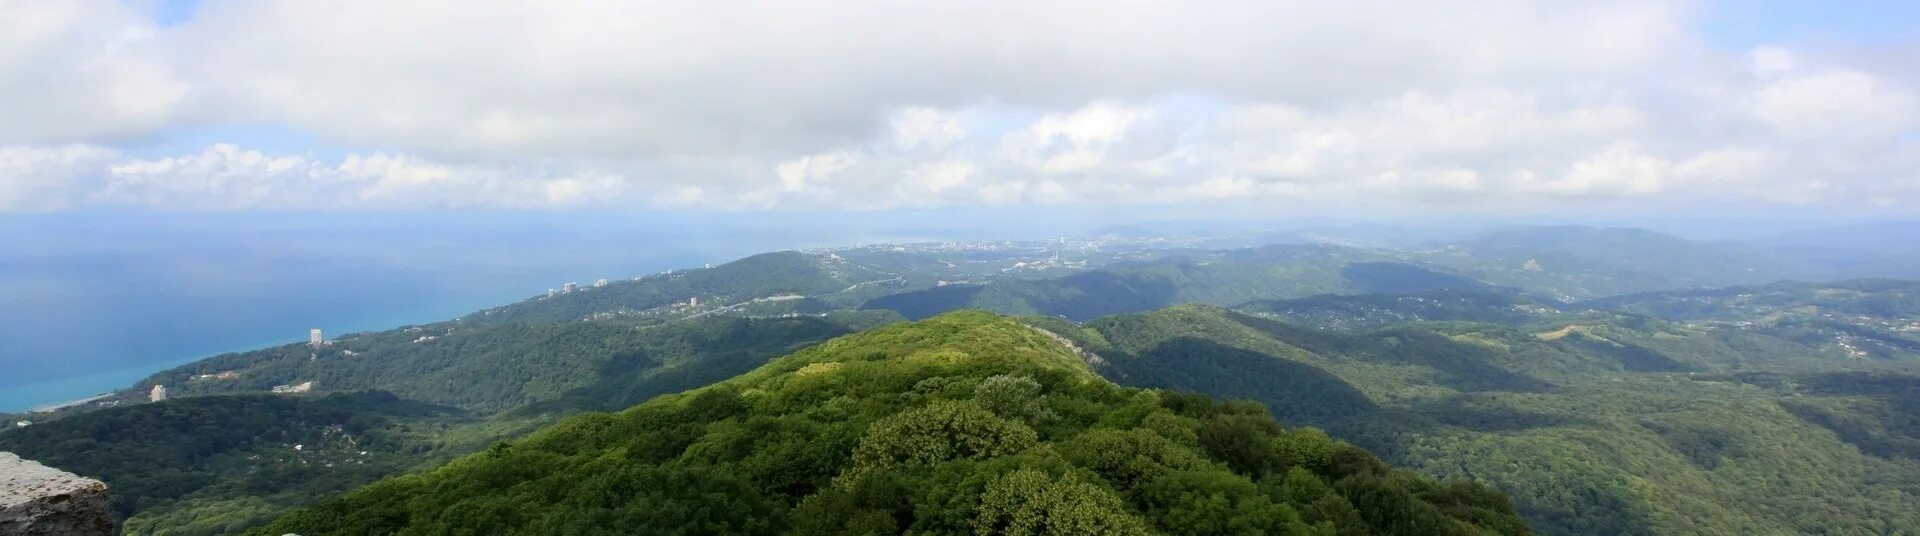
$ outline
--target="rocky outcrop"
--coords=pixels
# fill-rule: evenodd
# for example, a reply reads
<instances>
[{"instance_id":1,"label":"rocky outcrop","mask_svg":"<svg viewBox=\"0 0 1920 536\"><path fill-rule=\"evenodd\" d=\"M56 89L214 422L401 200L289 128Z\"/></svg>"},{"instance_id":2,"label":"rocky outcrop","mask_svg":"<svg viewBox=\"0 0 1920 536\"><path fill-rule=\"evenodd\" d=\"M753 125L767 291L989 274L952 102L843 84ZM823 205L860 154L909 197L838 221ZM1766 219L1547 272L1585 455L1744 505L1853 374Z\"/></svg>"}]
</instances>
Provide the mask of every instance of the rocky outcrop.
<instances>
[{"instance_id":1,"label":"rocky outcrop","mask_svg":"<svg viewBox=\"0 0 1920 536\"><path fill-rule=\"evenodd\" d=\"M100 481L79 476L23 459L11 453L0 452L0 536L82 535L112 535L113 529L107 486Z\"/></svg>"},{"instance_id":2,"label":"rocky outcrop","mask_svg":"<svg viewBox=\"0 0 1920 536\"><path fill-rule=\"evenodd\" d=\"M1084 349L1072 340L1051 331L1028 324L1028 328L1053 340L1065 346L1074 352L1091 368L1098 370L1103 368L1108 362L1102 357L1093 352Z\"/></svg>"}]
</instances>

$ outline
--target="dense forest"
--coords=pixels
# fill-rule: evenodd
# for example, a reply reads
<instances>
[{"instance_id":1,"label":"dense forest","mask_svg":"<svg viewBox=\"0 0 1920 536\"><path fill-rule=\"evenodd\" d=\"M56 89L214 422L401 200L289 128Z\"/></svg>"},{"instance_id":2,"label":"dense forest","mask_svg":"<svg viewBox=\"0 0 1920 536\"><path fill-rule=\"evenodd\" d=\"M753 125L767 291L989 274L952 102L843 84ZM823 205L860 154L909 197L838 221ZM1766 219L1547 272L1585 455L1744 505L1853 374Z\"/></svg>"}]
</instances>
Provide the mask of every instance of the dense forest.
<instances>
[{"instance_id":1,"label":"dense forest","mask_svg":"<svg viewBox=\"0 0 1920 536\"><path fill-rule=\"evenodd\" d=\"M600 288L583 287L581 291L527 301L470 315L466 318L479 323L552 323L592 318L598 314L643 311L697 298L715 303L734 303L754 298L785 294L807 295L822 299L832 306L845 307L882 294L896 292L906 285L932 286L925 277L916 277L914 281L897 280L899 275L832 257L787 251L754 255L715 267L650 275L636 280L616 282ZM856 286L876 281L888 281L889 284Z\"/></svg>"},{"instance_id":2,"label":"dense forest","mask_svg":"<svg viewBox=\"0 0 1920 536\"><path fill-rule=\"evenodd\" d=\"M968 312L846 336L781 359L731 381L655 400L616 414L588 413L427 472L384 481L288 516L251 534L381 534L472 533L505 534L733 534L785 532L807 534L988 533L1021 534L1527 534L1503 494L1468 482L1440 483L1386 466L1364 451L1309 428L1282 427L1258 404L1215 402L1205 397L1120 387L1091 374L1077 354L1049 336L999 316Z\"/></svg>"},{"instance_id":3,"label":"dense forest","mask_svg":"<svg viewBox=\"0 0 1920 536\"><path fill-rule=\"evenodd\" d=\"M83 475L100 477L110 486L115 514L128 518L123 529L128 534L236 534L317 497L339 493L392 474L447 458L439 452L453 427L473 422L473 417L460 410L406 401L385 393L340 393L311 397L256 395L195 397L100 411L65 419L52 426L34 426L0 435L0 449Z\"/></svg>"},{"instance_id":4,"label":"dense forest","mask_svg":"<svg viewBox=\"0 0 1920 536\"><path fill-rule=\"evenodd\" d=\"M1408 293L1343 295L1327 294L1284 300L1261 300L1236 305L1235 310L1265 317L1281 319L1289 323L1316 328L1341 330L1378 328L1412 322L1431 322L1454 321L1506 324L1527 323L1560 312L1555 309L1509 293L1444 290Z\"/></svg>"},{"instance_id":5,"label":"dense forest","mask_svg":"<svg viewBox=\"0 0 1920 536\"><path fill-rule=\"evenodd\" d=\"M1507 491L1536 531L1549 534L1784 533L1900 533L1920 529L1920 459L1914 456L1920 425L1916 370L1905 362L1862 363L1788 341L1744 332L1703 330L1645 318L1586 315L1525 327L1460 323L1416 324L1366 331L1338 332L1302 328L1213 308L1188 306L1146 314L1109 317L1081 326L1039 317L1027 321L1072 338L1106 362L1098 371L1120 383L1180 389L1265 402L1281 420L1323 427L1396 463L1434 475L1478 481ZM1737 372L1756 368L1831 370L1790 373Z\"/></svg>"},{"instance_id":6,"label":"dense forest","mask_svg":"<svg viewBox=\"0 0 1920 536\"><path fill-rule=\"evenodd\" d=\"M1796 315L1817 316L1823 314L1896 319L1920 316L1920 282L1882 279L1860 279L1823 283L1784 281L1766 285L1665 291L1632 294L1585 301L1576 305L1585 308L1629 312L1679 320L1708 320L1737 321Z\"/></svg>"},{"instance_id":7,"label":"dense forest","mask_svg":"<svg viewBox=\"0 0 1920 536\"><path fill-rule=\"evenodd\" d=\"M426 330L403 329L353 337L322 348L294 345L213 357L156 375L141 385L166 384L175 399L155 404L130 404L46 420L16 431L0 431L0 448L106 481L115 491L116 511L128 534L233 535L291 509L374 480L482 449L495 439L515 436L580 411L622 409L659 395L711 384L751 370L793 350L897 317L871 313L847 313L818 317L766 318L712 317L668 324L640 324L600 321L542 324L479 325L454 322L434 326L437 338L421 341ZM333 395L297 396L260 394L271 386L312 381Z\"/></svg>"}]
</instances>

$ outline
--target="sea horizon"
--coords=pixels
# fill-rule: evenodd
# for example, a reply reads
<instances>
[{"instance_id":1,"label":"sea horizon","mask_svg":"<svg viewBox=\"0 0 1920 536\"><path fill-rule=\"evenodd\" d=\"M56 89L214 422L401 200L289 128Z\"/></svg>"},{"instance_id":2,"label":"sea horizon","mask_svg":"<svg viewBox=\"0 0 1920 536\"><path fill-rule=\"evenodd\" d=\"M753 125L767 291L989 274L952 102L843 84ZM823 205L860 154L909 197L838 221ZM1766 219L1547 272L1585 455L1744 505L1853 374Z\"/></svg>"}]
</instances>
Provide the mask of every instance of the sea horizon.
<instances>
[{"instance_id":1,"label":"sea horizon","mask_svg":"<svg viewBox=\"0 0 1920 536\"><path fill-rule=\"evenodd\" d=\"M23 247L0 251L0 321L0 387L0 412L18 412L125 388L154 373L208 357L306 340L308 329L321 328L328 337L446 320L542 294L569 281L590 282L598 278L623 279L667 270L723 263L753 254L789 248L842 246L879 239L913 239L926 235L857 236L792 225L777 233L742 235L737 222L694 224L663 216L558 220L535 215L483 221L472 215L385 220L379 215L308 215L299 220L261 220L223 215L161 215L125 216L15 216L0 220L0 231L24 239Z\"/></svg>"}]
</instances>

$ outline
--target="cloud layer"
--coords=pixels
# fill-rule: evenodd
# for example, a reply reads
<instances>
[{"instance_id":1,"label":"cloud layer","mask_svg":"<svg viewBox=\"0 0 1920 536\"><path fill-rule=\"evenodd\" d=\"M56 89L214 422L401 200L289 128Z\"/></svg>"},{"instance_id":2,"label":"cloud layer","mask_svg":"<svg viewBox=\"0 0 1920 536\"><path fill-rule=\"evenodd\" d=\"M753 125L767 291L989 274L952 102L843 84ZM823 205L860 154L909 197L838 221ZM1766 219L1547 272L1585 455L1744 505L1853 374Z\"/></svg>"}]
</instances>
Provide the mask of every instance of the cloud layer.
<instances>
[{"instance_id":1,"label":"cloud layer","mask_svg":"<svg viewBox=\"0 0 1920 536\"><path fill-rule=\"evenodd\" d=\"M494 207L880 208L1048 203L1216 203L1325 209L1338 206L1467 210L1700 199L1913 212L1920 195L1920 106L1911 56L1786 43L1729 51L1694 36L1701 7L1678 1L1589 3L1486 0L1418 7L1401 2L1242 2L692 3L349 1L320 4L277 0L205 1L186 23L163 27L121 1L0 2L0 211L46 211L88 206L130 206L185 210ZM223 125L272 125L310 134L346 150L324 156L294 149L272 155L241 139L163 155L150 148L187 133Z\"/></svg>"}]
</instances>

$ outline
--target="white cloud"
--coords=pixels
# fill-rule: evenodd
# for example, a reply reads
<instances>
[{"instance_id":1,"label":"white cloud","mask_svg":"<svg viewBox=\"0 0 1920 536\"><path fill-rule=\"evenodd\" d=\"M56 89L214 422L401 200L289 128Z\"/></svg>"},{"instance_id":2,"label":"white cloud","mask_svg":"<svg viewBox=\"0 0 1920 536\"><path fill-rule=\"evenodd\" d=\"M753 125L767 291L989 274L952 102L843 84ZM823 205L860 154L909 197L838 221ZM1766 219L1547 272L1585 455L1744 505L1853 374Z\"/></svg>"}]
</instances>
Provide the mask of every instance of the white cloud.
<instances>
[{"instance_id":1,"label":"white cloud","mask_svg":"<svg viewBox=\"0 0 1920 536\"><path fill-rule=\"evenodd\" d=\"M272 155L227 144L216 144L196 153L152 159L136 158L98 147L83 145L48 147L9 146L0 148L0 211L30 211L53 210L82 204L200 210L360 208L364 209L453 208L535 208L598 207L647 204L646 190L617 174L580 170L447 164L405 155L349 155L334 163L302 156ZM662 204L695 202L699 197L698 187L684 186L658 192L653 201Z\"/></svg>"},{"instance_id":2,"label":"white cloud","mask_svg":"<svg viewBox=\"0 0 1920 536\"><path fill-rule=\"evenodd\" d=\"M776 172L783 188L788 191L800 191L806 189L808 182L815 182L816 186L831 179L837 171L857 164L856 157L849 152L835 152L805 156L779 164L776 168Z\"/></svg>"},{"instance_id":3,"label":"white cloud","mask_svg":"<svg viewBox=\"0 0 1920 536\"><path fill-rule=\"evenodd\" d=\"M1372 203L1475 209L1611 200L1733 196L1769 202L1898 203L1920 197L1920 104L1912 65L1786 44L1729 53L1701 44L1688 0L1592 2L1485 0L1429 5L1385 1L1143 3L1002 1L897 5L880 10L861 2L542 2L208 0L188 23L160 28L118 1L0 2L0 211L56 210L84 205L132 205L176 209L676 206L717 209L922 206L1027 203L1288 203L1330 211ZM266 125L312 135L351 154L335 160L249 149L249 139L155 158L153 146L204 125Z\"/></svg>"},{"instance_id":4,"label":"white cloud","mask_svg":"<svg viewBox=\"0 0 1920 536\"><path fill-rule=\"evenodd\" d=\"M1764 178L1781 164L1773 154L1764 150L1752 148L1735 147L1706 151L1692 156L1672 167L1675 178L1700 181L1717 185L1735 184Z\"/></svg>"},{"instance_id":5,"label":"white cloud","mask_svg":"<svg viewBox=\"0 0 1920 536\"><path fill-rule=\"evenodd\" d=\"M966 136L967 132L958 114L929 107L911 107L897 113L891 120L895 145L899 150L908 151L924 148L932 150L942 149Z\"/></svg>"},{"instance_id":6,"label":"white cloud","mask_svg":"<svg viewBox=\"0 0 1920 536\"><path fill-rule=\"evenodd\" d=\"M1565 196L1609 196L1654 194L1661 191L1672 166L1665 159L1645 154L1630 144L1616 144L1595 155L1574 162L1565 174L1554 180L1523 182L1521 187L1540 192Z\"/></svg>"},{"instance_id":7,"label":"white cloud","mask_svg":"<svg viewBox=\"0 0 1920 536\"><path fill-rule=\"evenodd\" d=\"M75 144L71 145L43 147L0 146L0 212L40 212L64 209L77 204L86 193L95 190L100 168L116 156L113 151L95 146Z\"/></svg>"},{"instance_id":8,"label":"white cloud","mask_svg":"<svg viewBox=\"0 0 1920 536\"><path fill-rule=\"evenodd\" d=\"M81 142L152 132L176 117L192 87L161 54L157 28L139 12L117 0L76 0L68 1L0 1L0 143L40 144Z\"/></svg>"},{"instance_id":9,"label":"white cloud","mask_svg":"<svg viewBox=\"0 0 1920 536\"><path fill-rule=\"evenodd\" d=\"M1749 52L1748 56L1753 72L1760 76L1768 76L1791 72L1798 69L1802 61L1799 56L1791 50L1784 47L1770 45L1758 47Z\"/></svg>"},{"instance_id":10,"label":"white cloud","mask_svg":"<svg viewBox=\"0 0 1920 536\"><path fill-rule=\"evenodd\" d=\"M1777 80L1765 86L1756 93L1755 113L1783 135L1796 138L1844 135L1882 135L1912 126L1915 109L1915 97L1903 88L1895 87L1868 73L1848 69Z\"/></svg>"},{"instance_id":11,"label":"white cloud","mask_svg":"<svg viewBox=\"0 0 1920 536\"><path fill-rule=\"evenodd\" d=\"M1215 177L1201 181L1194 185L1188 193L1198 197L1212 199L1223 199L1251 195L1258 187L1256 182L1246 177Z\"/></svg>"},{"instance_id":12,"label":"white cloud","mask_svg":"<svg viewBox=\"0 0 1920 536\"><path fill-rule=\"evenodd\" d=\"M697 186L687 185L670 189L655 195L652 200L656 205L669 206L691 206L700 202L705 192Z\"/></svg>"},{"instance_id":13,"label":"white cloud","mask_svg":"<svg viewBox=\"0 0 1920 536\"><path fill-rule=\"evenodd\" d=\"M170 41L231 113L287 123L356 142L431 152L507 151L526 154L615 155L817 149L816 143L854 143L880 132L889 110L995 100L1018 106L1069 107L1108 98L1131 100L1196 89L1239 99L1317 102L1479 82L1599 76L1662 61L1676 49L1686 49L1679 1L1549 5L1499 0L1419 7L1385 0L1335 3L1224 2L1211 4L998 1L896 5L880 11L863 2L557 2L513 3L350 1L320 5L288 0L207 3ZM1338 54L1310 53L1337 42Z\"/></svg>"},{"instance_id":14,"label":"white cloud","mask_svg":"<svg viewBox=\"0 0 1920 536\"><path fill-rule=\"evenodd\" d=\"M1044 173L1078 173L1095 169L1106 163L1108 153L1127 138L1128 133L1141 123L1152 119L1154 112L1145 108L1124 106L1114 102L1097 102L1070 113L1045 115L1024 128L1008 134L1002 141L1002 152Z\"/></svg>"},{"instance_id":15,"label":"white cloud","mask_svg":"<svg viewBox=\"0 0 1920 536\"><path fill-rule=\"evenodd\" d=\"M1459 168L1445 169L1419 170L1406 173L1398 171L1384 171L1365 182L1368 190L1384 195L1435 201L1463 202L1486 198L1489 189L1487 182L1477 170Z\"/></svg>"},{"instance_id":16,"label":"white cloud","mask_svg":"<svg viewBox=\"0 0 1920 536\"><path fill-rule=\"evenodd\" d=\"M943 161L924 164L907 173L907 184L915 186L911 190L922 190L925 194L938 195L945 191L967 184L977 170L972 163L964 161ZM916 195L920 192L911 192L907 195Z\"/></svg>"}]
</instances>

